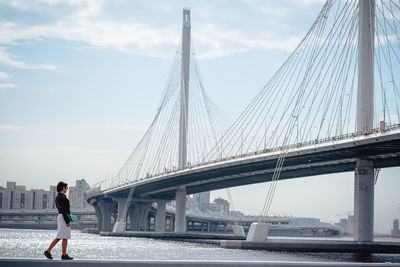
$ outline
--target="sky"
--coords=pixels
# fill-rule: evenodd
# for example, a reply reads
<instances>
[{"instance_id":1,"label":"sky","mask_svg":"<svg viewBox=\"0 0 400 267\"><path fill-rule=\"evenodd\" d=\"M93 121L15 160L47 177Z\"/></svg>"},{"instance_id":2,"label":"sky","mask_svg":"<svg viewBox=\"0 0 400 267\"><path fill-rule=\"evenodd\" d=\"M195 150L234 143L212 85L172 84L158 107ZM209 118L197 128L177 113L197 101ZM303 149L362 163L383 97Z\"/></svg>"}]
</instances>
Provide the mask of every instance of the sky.
<instances>
[{"instance_id":1,"label":"sky","mask_svg":"<svg viewBox=\"0 0 400 267\"><path fill-rule=\"evenodd\" d=\"M0 0L0 186L5 186L6 181L14 181L29 188L47 188L62 179L69 183L84 178L91 184L115 176L149 126L156 112L181 35L182 8L191 9L192 39L205 89L210 97L233 122L289 55L309 29L324 3L318 0L228 0L210 1L160 0L138 1L117 0L111 1L77 0ZM353 212L354 173L346 173L280 181L271 209L275 214L319 218L327 222L335 222ZM376 186L375 201L375 232L389 233L394 218L400 218L399 168L382 169ZM247 214L260 214L267 189L267 184L231 188L235 208ZM228 198L224 189L211 192L212 198L219 197Z\"/></svg>"}]
</instances>

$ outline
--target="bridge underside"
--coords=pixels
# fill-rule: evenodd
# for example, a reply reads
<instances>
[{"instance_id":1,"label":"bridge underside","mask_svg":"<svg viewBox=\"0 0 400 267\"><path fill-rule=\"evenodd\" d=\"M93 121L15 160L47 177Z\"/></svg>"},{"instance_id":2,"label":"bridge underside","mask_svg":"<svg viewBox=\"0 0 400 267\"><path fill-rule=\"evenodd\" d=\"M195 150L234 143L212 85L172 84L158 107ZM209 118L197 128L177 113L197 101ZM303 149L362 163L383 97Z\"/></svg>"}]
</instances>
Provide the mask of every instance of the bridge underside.
<instances>
[{"instance_id":1,"label":"bridge underside","mask_svg":"<svg viewBox=\"0 0 400 267\"><path fill-rule=\"evenodd\" d=\"M115 197L126 197L130 187L136 186L134 198L174 199L177 186L185 185L187 194L192 194L207 191L238 186L271 181L275 168L278 155L261 154L247 159L239 159L207 165L171 174L146 182L137 182L125 187L108 191L106 196ZM286 156L280 179L289 179L319 175L354 171L356 160L361 159L372 160L375 168L383 168L400 166L400 133L396 133L388 138L378 137L348 140L344 142L291 150Z\"/></svg>"}]
</instances>

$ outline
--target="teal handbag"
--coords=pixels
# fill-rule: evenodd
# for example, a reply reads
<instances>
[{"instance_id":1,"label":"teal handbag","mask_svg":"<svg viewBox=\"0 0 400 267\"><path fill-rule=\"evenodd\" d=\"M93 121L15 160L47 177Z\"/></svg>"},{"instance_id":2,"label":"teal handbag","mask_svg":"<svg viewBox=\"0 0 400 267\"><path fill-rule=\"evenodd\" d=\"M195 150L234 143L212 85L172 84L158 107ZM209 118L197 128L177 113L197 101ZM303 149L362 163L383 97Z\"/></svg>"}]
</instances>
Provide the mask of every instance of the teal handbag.
<instances>
[{"instance_id":1,"label":"teal handbag","mask_svg":"<svg viewBox=\"0 0 400 267\"><path fill-rule=\"evenodd\" d=\"M67 214L67 216L70 221L70 222L74 222L75 221L75 217L71 214Z\"/></svg>"}]
</instances>

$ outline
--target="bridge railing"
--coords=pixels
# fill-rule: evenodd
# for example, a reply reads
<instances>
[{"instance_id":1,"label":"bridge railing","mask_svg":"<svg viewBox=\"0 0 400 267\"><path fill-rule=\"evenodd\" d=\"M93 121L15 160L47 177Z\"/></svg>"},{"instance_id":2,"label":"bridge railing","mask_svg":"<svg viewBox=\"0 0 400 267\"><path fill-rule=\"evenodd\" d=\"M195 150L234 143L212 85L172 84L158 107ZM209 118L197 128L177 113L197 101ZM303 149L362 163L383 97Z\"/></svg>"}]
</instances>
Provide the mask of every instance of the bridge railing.
<instances>
[{"instance_id":1,"label":"bridge railing","mask_svg":"<svg viewBox=\"0 0 400 267\"><path fill-rule=\"evenodd\" d=\"M87 199L88 199L95 196L100 194L102 193L101 186L97 186L92 188L91 187L88 191L87 190L84 194L86 198Z\"/></svg>"},{"instance_id":2,"label":"bridge railing","mask_svg":"<svg viewBox=\"0 0 400 267\"><path fill-rule=\"evenodd\" d=\"M327 143L334 141L339 141L347 139L354 138L361 136L367 136L373 134L388 132L398 129L400 129L400 124L394 124L388 125L382 128L375 128L368 132L367 133L359 132L350 133L326 138L312 140L289 145L285 146L274 147L274 148L258 150L253 152L245 153L223 158L223 157L211 161L195 163L195 164L188 162L186 169L191 169L193 168L207 165L211 163L216 163L234 159L242 158L256 155L266 153L270 153L277 152L285 150L290 150L315 145ZM166 167L164 173L148 174L144 177L140 178L134 181L141 181L152 178L172 173L178 171L183 170L178 168L168 169ZM95 195L101 192L101 188L99 187L86 193L87 197L91 195L91 194ZM132 181L117 186L114 188L130 184Z\"/></svg>"},{"instance_id":3,"label":"bridge railing","mask_svg":"<svg viewBox=\"0 0 400 267\"><path fill-rule=\"evenodd\" d=\"M289 145L285 146L281 146L269 149L264 149L256 151L237 155L223 158L216 159L212 161L188 165L187 169L188 168L196 167L206 165L210 163L215 163L244 157L249 156L271 152L276 152L284 150L288 150L292 149L305 147L320 144L328 143L334 141L338 141L361 136L366 136L372 134L387 132L398 129L400 129L400 124L394 124L392 125L388 125L383 128L374 128L369 132L365 133L361 132L357 132L345 134L339 136L335 136L326 138L312 140ZM162 175L163 174L158 174L154 176Z\"/></svg>"}]
</instances>

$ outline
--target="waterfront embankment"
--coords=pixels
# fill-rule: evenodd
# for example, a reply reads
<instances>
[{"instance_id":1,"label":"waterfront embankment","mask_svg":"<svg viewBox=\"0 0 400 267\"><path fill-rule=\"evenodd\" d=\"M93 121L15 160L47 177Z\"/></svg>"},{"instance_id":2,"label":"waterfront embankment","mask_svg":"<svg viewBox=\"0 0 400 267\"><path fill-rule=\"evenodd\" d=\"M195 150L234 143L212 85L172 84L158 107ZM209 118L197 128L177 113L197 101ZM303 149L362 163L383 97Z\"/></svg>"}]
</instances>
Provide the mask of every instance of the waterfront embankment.
<instances>
[{"instance_id":1,"label":"waterfront embankment","mask_svg":"<svg viewBox=\"0 0 400 267\"><path fill-rule=\"evenodd\" d=\"M233 267L254 266L295 267L299 266L300 267L358 267L362 266L375 267L381 267L385 266L396 267L400 267L400 263L346 263L338 262L334 263L320 262L288 262L280 261L282 262L272 261L214 261L200 260L192 261L188 260L154 261L137 261L133 260L127 261L105 260L76 260L68 261L54 260L32 259L20 258L22 259L14 259L0 258L0 266L15 267L23 267L27 266L32 267L55 267L59 266L66 267L93 267L91 266L102 267L110 266L117 267L176 267L174 266L183 267L222 267L226 266Z\"/></svg>"}]
</instances>

